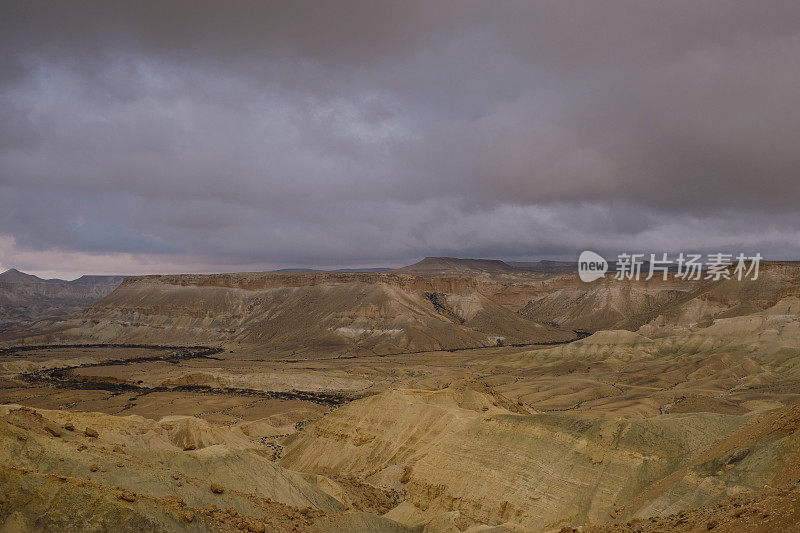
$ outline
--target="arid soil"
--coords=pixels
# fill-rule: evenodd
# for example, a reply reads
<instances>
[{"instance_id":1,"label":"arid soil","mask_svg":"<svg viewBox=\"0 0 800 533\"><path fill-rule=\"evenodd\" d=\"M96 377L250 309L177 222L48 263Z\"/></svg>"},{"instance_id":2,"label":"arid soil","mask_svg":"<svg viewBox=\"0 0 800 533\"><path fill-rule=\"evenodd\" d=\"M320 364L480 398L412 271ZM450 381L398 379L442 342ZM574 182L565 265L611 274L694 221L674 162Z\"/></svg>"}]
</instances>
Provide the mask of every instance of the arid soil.
<instances>
[{"instance_id":1,"label":"arid soil","mask_svg":"<svg viewBox=\"0 0 800 533\"><path fill-rule=\"evenodd\" d=\"M0 531L237 531L575 531L798 531L800 505L800 267L790 263L767 264L758 282L601 282L585 285L566 274L519 273L490 262L466 263L443 273L438 262L427 262L430 272L347 274L259 274L133 278L108 297L58 328L30 329L22 338L6 339L0 365Z\"/></svg>"}]
</instances>

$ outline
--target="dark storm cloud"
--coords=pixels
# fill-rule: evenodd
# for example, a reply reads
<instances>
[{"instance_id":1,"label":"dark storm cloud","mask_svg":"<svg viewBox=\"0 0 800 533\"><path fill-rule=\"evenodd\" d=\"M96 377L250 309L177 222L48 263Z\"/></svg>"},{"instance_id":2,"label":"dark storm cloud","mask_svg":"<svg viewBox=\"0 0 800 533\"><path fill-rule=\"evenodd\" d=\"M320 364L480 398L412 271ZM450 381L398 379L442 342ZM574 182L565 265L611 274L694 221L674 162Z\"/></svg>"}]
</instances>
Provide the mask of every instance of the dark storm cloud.
<instances>
[{"instance_id":1,"label":"dark storm cloud","mask_svg":"<svg viewBox=\"0 0 800 533\"><path fill-rule=\"evenodd\" d=\"M777 257L800 256L800 175L800 8L796 2L186 2L4 2L0 19L0 248L0 265L50 271L68 255L94 269L170 269L265 268L289 264L401 263L428 254L497 256L511 258L571 256L585 247L607 250L755 249Z\"/></svg>"}]
</instances>

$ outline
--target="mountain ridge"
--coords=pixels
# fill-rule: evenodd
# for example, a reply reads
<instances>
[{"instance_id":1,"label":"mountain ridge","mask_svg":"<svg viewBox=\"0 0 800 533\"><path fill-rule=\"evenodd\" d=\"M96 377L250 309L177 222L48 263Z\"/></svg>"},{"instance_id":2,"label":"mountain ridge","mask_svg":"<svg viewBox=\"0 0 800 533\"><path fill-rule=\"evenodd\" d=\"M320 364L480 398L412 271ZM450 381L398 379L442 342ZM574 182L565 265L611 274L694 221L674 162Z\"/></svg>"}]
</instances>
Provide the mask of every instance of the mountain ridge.
<instances>
[{"instance_id":1,"label":"mountain ridge","mask_svg":"<svg viewBox=\"0 0 800 533\"><path fill-rule=\"evenodd\" d=\"M63 319L87 307L113 291L124 280L123 276L108 276L86 275L70 281L58 279L45 279L11 268L0 274L0 332L7 331L41 321L50 322Z\"/></svg>"},{"instance_id":2,"label":"mountain ridge","mask_svg":"<svg viewBox=\"0 0 800 533\"><path fill-rule=\"evenodd\" d=\"M420 274L457 273L471 272L486 273L511 273L516 271L513 267L501 260L491 259L479 259L429 256L416 263L396 269L395 271L400 272Z\"/></svg>"}]
</instances>

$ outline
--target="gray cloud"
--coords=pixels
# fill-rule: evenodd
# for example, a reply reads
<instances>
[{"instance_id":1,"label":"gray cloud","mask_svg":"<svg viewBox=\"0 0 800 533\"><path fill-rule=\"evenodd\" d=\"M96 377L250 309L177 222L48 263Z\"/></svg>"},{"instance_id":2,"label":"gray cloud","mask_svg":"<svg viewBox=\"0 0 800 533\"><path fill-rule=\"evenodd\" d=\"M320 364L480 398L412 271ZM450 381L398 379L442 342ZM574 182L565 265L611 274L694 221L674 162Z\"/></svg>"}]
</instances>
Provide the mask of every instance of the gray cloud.
<instances>
[{"instance_id":1,"label":"gray cloud","mask_svg":"<svg viewBox=\"0 0 800 533\"><path fill-rule=\"evenodd\" d=\"M74 257L70 273L85 261L87 269L166 269L204 270L306 265L400 264L428 254L473 255L510 258L571 257L586 247L606 250L756 249L778 258L799 257L800 140L800 9L795 2L308 2L192 2L5 2L0 23L0 215L0 264L54 272L53 262Z\"/></svg>"}]
</instances>

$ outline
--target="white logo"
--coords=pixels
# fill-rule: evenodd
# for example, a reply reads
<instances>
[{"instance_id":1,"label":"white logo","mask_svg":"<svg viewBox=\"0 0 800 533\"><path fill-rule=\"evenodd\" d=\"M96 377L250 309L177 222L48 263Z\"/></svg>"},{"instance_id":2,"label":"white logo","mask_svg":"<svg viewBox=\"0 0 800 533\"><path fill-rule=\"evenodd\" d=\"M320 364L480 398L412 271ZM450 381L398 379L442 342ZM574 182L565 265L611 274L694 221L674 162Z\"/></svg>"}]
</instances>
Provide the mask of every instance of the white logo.
<instances>
[{"instance_id":1,"label":"white logo","mask_svg":"<svg viewBox=\"0 0 800 533\"><path fill-rule=\"evenodd\" d=\"M580 279L584 282L591 282L601 278L605 275L608 270L608 263L602 256L592 251L582 251L579 257L578 264L578 270Z\"/></svg>"},{"instance_id":2,"label":"white logo","mask_svg":"<svg viewBox=\"0 0 800 533\"><path fill-rule=\"evenodd\" d=\"M752 256L747 256L743 253L736 254L719 252L707 254L707 261L703 262L703 255L698 253L679 253L676 259L670 259L668 253L662 253L660 257L653 253L649 254L649 261L645 258L648 254L640 253L619 253L614 264L616 272L613 278L617 280L641 280L644 273L646 282L651 280L657 272L661 272L661 279L666 281L672 272L674 279L690 280L694 281L705 280L719 281L728 280L757 280L759 275L759 266L763 257L759 252ZM578 272L581 280L588 283L604 277L609 269L609 264L603 257L593 251L582 251L578 261Z\"/></svg>"}]
</instances>

